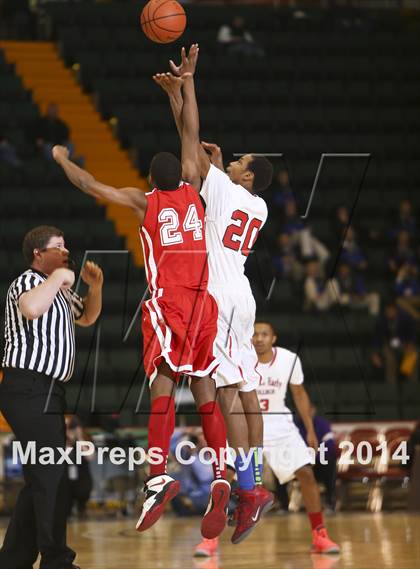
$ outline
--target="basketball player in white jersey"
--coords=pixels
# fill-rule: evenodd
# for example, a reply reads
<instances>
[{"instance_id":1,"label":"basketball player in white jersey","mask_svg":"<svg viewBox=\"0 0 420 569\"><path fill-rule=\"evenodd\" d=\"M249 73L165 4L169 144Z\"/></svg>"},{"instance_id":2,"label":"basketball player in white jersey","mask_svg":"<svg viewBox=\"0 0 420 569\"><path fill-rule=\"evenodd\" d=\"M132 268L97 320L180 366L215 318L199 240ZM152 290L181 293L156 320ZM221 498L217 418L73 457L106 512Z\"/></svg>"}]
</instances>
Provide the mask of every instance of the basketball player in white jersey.
<instances>
[{"instance_id":1,"label":"basketball player in white jersey","mask_svg":"<svg viewBox=\"0 0 420 569\"><path fill-rule=\"evenodd\" d=\"M313 424L309 398L303 385L304 377L300 360L298 355L286 349L274 346L277 340L273 326L269 322L262 321L256 322L253 341L259 360L257 369L261 377L258 384L248 384L244 389L256 389L263 414L264 426L264 455L271 469L282 485L295 477L299 480L304 502L312 528L312 553L339 553L340 549L329 537L323 521L319 489L311 465L311 454L308 446L318 450L318 443ZM292 412L284 405L288 386L290 387L294 402L307 431L307 445L301 436L294 422Z\"/></svg>"},{"instance_id":2,"label":"basketball player in white jersey","mask_svg":"<svg viewBox=\"0 0 420 569\"><path fill-rule=\"evenodd\" d=\"M267 207L264 201L256 194L270 185L272 177L272 165L265 157L248 154L231 163L224 173L220 149L215 145L205 145L211 156L211 160L199 141L199 124L193 77L198 55L198 46L194 44L187 57L183 48L181 65L177 67L171 62L172 71L176 74L158 74L153 78L168 94L179 133L184 133L183 145L187 139L196 148L197 160L196 180L189 180L199 188L203 179L201 195L206 207L206 238L209 257L209 291L216 299L219 311L218 330L215 353L220 364L213 377L219 390L219 396L227 425L229 445L235 449L248 453L255 440L262 438L263 424L256 391L243 393L239 398L239 387L245 380L254 381L259 379L255 370L257 357L252 344L253 326L256 308L249 282L244 273L244 264L267 218ZM264 512L272 505L273 496L262 487L259 472L258 452L254 454L253 460L247 468L240 455L235 462L239 486L238 496L239 502L236 514L236 527L231 543L239 543L252 531ZM184 136L187 129L189 136Z\"/></svg>"}]
</instances>

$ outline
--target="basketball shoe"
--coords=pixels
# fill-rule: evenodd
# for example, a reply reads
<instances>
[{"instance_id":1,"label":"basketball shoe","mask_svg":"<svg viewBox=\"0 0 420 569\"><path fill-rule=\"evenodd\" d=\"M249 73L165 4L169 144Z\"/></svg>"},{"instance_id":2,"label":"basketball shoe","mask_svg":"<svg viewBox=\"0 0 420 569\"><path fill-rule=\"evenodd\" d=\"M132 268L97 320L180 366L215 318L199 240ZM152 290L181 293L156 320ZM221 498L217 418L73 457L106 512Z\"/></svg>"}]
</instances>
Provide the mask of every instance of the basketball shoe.
<instances>
[{"instance_id":1,"label":"basketball shoe","mask_svg":"<svg viewBox=\"0 0 420 569\"><path fill-rule=\"evenodd\" d=\"M312 553L335 554L340 553L340 547L329 538L326 528L322 526L312 531L312 542L311 551Z\"/></svg>"},{"instance_id":2,"label":"basketball shoe","mask_svg":"<svg viewBox=\"0 0 420 569\"><path fill-rule=\"evenodd\" d=\"M210 497L208 506L203 518L201 526L201 532L203 537L207 539L213 539L219 536L225 527L227 515L227 511L230 495L230 486L229 482L223 479L217 479L212 482L210 489Z\"/></svg>"},{"instance_id":3,"label":"basketball shoe","mask_svg":"<svg viewBox=\"0 0 420 569\"><path fill-rule=\"evenodd\" d=\"M254 487L253 493L255 491L257 504L261 507L258 513L257 523L263 515L269 511L272 506L274 502L274 498L273 494L260 485ZM237 509L236 507L231 516L229 516L228 523L229 526L235 526L237 523Z\"/></svg>"},{"instance_id":4,"label":"basketball shoe","mask_svg":"<svg viewBox=\"0 0 420 569\"><path fill-rule=\"evenodd\" d=\"M145 531L158 521L164 510L166 503L177 495L180 489L180 482L175 480L167 474L155 476L147 481L144 487L145 499L140 517L136 525L136 530L140 532Z\"/></svg>"},{"instance_id":5,"label":"basketball shoe","mask_svg":"<svg viewBox=\"0 0 420 569\"><path fill-rule=\"evenodd\" d=\"M204 538L195 548L194 553L194 557L210 557L218 553L219 538L209 539Z\"/></svg>"},{"instance_id":6,"label":"basketball shoe","mask_svg":"<svg viewBox=\"0 0 420 569\"><path fill-rule=\"evenodd\" d=\"M232 536L231 540L233 544L237 544L244 540L253 530L263 514L269 510L274 501L273 495L262 486L258 486L251 490L243 490L237 489L236 494L240 500L233 516L232 526L236 524L236 528Z\"/></svg>"},{"instance_id":7,"label":"basketball shoe","mask_svg":"<svg viewBox=\"0 0 420 569\"><path fill-rule=\"evenodd\" d=\"M267 490L261 485L257 485L254 489L257 495L257 503L261 508L259 515L259 519L257 521L266 513L270 510L273 505L274 501L274 497L272 493Z\"/></svg>"}]
</instances>

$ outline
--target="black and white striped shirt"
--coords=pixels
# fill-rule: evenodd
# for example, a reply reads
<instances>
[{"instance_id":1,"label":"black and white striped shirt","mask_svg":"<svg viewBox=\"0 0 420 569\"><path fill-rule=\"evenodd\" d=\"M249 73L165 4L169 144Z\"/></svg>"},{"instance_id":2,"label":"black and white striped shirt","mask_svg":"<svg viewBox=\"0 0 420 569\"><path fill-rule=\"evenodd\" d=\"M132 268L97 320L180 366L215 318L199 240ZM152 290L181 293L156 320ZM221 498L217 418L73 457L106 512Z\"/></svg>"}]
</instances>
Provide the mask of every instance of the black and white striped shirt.
<instances>
[{"instance_id":1,"label":"black and white striped shirt","mask_svg":"<svg viewBox=\"0 0 420 569\"><path fill-rule=\"evenodd\" d=\"M5 317L5 346L2 364L3 368L17 368L36 371L58 380L65 381L69 380L74 370L75 348L75 321L81 317L84 310L84 306L82 298L70 289L58 292L49 310L37 319L29 320L25 318L19 308L18 300L22 294L42 284L48 278L43 273L31 268L26 271L12 282L7 294Z\"/></svg>"}]
</instances>

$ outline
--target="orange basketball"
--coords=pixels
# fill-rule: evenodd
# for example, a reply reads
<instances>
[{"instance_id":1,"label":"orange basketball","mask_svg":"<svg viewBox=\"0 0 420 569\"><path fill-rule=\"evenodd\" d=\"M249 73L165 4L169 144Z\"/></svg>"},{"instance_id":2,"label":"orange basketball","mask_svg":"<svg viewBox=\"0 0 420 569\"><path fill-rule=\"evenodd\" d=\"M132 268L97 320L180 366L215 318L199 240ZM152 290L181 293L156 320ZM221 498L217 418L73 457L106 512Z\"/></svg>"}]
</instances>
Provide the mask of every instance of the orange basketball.
<instances>
[{"instance_id":1,"label":"orange basketball","mask_svg":"<svg viewBox=\"0 0 420 569\"><path fill-rule=\"evenodd\" d=\"M143 32L151 40L157 43L169 43L174 41L180 37L184 31L186 26L186 15L182 6L175 0L150 0L143 8L140 19Z\"/></svg>"}]
</instances>

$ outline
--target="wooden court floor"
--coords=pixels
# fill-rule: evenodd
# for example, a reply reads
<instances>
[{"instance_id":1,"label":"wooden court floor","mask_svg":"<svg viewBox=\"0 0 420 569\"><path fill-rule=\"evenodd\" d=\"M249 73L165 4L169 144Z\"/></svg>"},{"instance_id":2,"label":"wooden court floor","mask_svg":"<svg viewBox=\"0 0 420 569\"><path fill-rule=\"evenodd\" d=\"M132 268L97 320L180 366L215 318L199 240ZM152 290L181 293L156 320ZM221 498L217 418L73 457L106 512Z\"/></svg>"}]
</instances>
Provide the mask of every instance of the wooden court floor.
<instances>
[{"instance_id":1,"label":"wooden court floor","mask_svg":"<svg viewBox=\"0 0 420 569\"><path fill-rule=\"evenodd\" d=\"M76 561L83 569L226 569L339 569L343 568L372 569L418 569L420 565L420 515L398 513L380 514L350 513L327 517L327 523L331 536L340 543L343 552L338 556L310 555L309 550L309 538L308 523L305 514L291 514L284 516L268 515L249 538L242 543L235 546L230 543L231 528L226 528L221 540L219 556L209 559L197 560L192 557L193 546L200 540L199 518L177 518L167 515L145 534L137 534L134 529L136 520L92 520L81 522L71 522L69 528L69 543L78 553ZM0 522L0 541L3 537L7 520L3 518Z\"/></svg>"}]
</instances>

